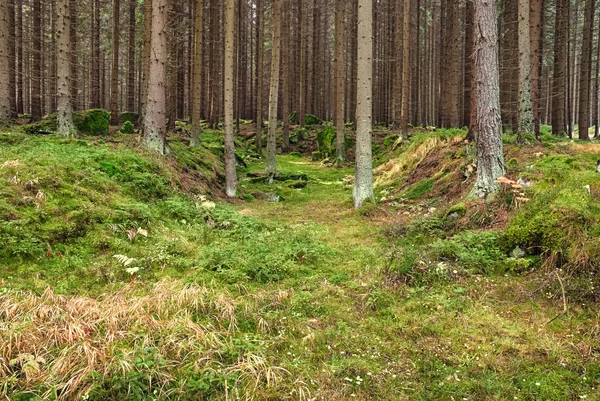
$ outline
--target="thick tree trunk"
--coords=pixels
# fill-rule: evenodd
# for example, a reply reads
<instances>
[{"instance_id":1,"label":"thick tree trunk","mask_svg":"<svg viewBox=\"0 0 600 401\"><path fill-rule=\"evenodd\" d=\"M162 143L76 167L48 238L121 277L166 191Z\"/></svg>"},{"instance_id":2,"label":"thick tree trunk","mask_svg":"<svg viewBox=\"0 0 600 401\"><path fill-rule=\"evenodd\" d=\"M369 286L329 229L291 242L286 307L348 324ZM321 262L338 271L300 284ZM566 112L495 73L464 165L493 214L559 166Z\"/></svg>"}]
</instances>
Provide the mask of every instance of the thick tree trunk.
<instances>
[{"instance_id":1,"label":"thick tree trunk","mask_svg":"<svg viewBox=\"0 0 600 401\"><path fill-rule=\"evenodd\" d=\"M276 136L278 124L277 114L278 110L279 77L280 63L281 17L281 0L273 0L272 35L272 48L271 71L270 89L269 98L269 127L267 141L266 173L272 177L277 174L276 157Z\"/></svg>"},{"instance_id":2,"label":"thick tree trunk","mask_svg":"<svg viewBox=\"0 0 600 401\"><path fill-rule=\"evenodd\" d=\"M71 49L70 36L70 19L72 15L70 11L71 0L57 0L57 57L58 61L57 68L57 127L58 133L64 137L72 137L75 133L75 129L72 118L71 87L71 62L70 53Z\"/></svg>"},{"instance_id":3,"label":"thick tree trunk","mask_svg":"<svg viewBox=\"0 0 600 401\"><path fill-rule=\"evenodd\" d=\"M9 99L11 115L13 117L17 117L16 108L16 77L15 72L16 58L15 35L15 0L7 0L8 4L8 13L9 17L8 22L9 42L8 60L9 66Z\"/></svg>"},{"instance_id":4,"label":"thick tree trunk","mask_svg":"<svg viewBox=\"0 0 600 401\"><path fill-rule=\"evenodd\" d=\"M111 74L110 97L111 125L119 125L119 44L120 42L119 38L120 10L120 0L113 0L112 41L112 63Z\"/></svg>"},{"instance_id":5,"label":"thick tree trunk","mask_svg":"<svg viewBox=\"0 0 600 401\"><path fill-rule=\"evenodd\" d=\"M597 47L596 63L595 78L595 86L593 98L593 119L595 128L594 139L600 139L600 28L598 28Z\"/></svg>"},{"instance_id":6,"label":"thick tree trunk","mask_svg":"<svg viewBox=\"0 0 600 401\"><path fill-rule=\"evenodd\" d=\"M152 17L151 42L150 40L151 51L146 107L143 124L143 144L149 149L164 154L166 153L166 90L165 83L166 73L165 69L167 58L166 24L167 18L167 0L152 0Z\"/></svg>"},{"instance_id":7,"label":"thick tree trunk","mask_svg":"<svg viewBox=\"0 0 600 401\"><path fill-rule=\"evenodd\" d=\"M146 104L148 96L149 81L152 45L151 46L152 28L152 0L144 0L144 41L143 48L142 71L141 91L142 103L140 119L143 121L146 110Z\"/></svg>"},{"instance_id":8,"label":"thick tree trunk","mask_svg":"<svg viewBox=\"0 0 600 401\"><path fill-rule=\"evenodd\" d=\"M24 111L23 66L23 8L23 0L17 0L16 5L16 55L17 59L16 84L16 110L17 114L22 114Z\"/></svg>"},{"instance_id":9,"label":"thick tree trunk","mask_svg":"<svg viewBox=\"0 0 600 401\"><path fill-rule=\"evenodd\" d=\"M592 60L593 38L594 26L595 4L595 0L586 0L581 59L580 58L579 95L579 111L578 115L579 131L579 139L589 140L591 88L592 74Z\"/></svg>"},{"instance_id":10,"label":"thick tree trunk","mask_svg":"<svg viewBox=\"0 0 600 401\"><path fill-rule=\"evenodd\" d=\"M93 8L91 22L92 22L91 26L91 89L90 108L97 108L101 107L101 65L104 61L101 59L100 44L100 0L92 0ZM151 0L144 0L147 2Z\"/></svg>"},{"instance_id":11,"label":"thick tree trunk","mask_svg":"<svg viewBox=\"0 0 600 401\"><path fill-rule=\"evenodd\" d=\"M306 67L308 51L307 46L307 9L303 5L303 0L298 0L300 24L300 71L298 83L300 89L297 113L297 120L300 126L304 127L305 123L306 105L306 75L307 69Z\"/></svg>"},{"instance_id":12,"label":"thick tree trunk","mask_svg":"<svg viewBox=\"0 0 600 401\"><path fill-rule=\"evenodd\" d=\"M193 72L192 81L193 79L191 96L192 104L192 132L190 145L196 147L200 145L201 126L200 121L201 117L202 81L202 71L203 49L203 0L196 0L194 28L194 58L192 70Z\"/></svg>"},{"instance_id":13,"label":"thick tree trunk","mask_svg":"<svg viewBox=\"0 0 600 401\"><path fill-rule=\"evenodd\" d=\"M534 133L533 111L532 107L531 90L531 59L530 36L530 22L529 13L530 9L529 0L519 0L518 7L518 36L519 58L519 106L518 129L517 134L521 137L524 135L529 135Z\"/></svg>"},{"instance_id":14,"label":"thick tree trunk","mask_svg":"<svg viewBox=\"0 0 600 401\"><path fill-rule=\"evenodd\" d=\"M566 99L565 97L567 89L567 61L568 17L569 0L557 0L556 13L555 35L554 56L554 67L552 95L552 131L554 135L561 136L566 136L567 132L566 112Z\"/></svg>"},{"instance_id":15,"label":"thick tree trunk","mask_svg":"<svg viewBox=\"0 0 600 401\"><path fill-rule=\"evenodd\" d=\"M473 42L473 5L472 1L467 1L465 9L465 36L464 59L464 82L463 86L464 90L463 99L463 113L461 126L470 126L471 106L472 80L472 64Z\"/></svg>"},{"instance_id":16,"label":"thick tree trunk","mask_svg":"<svg viewBox=\"0 0 600 401\"><path fill-rule=\"evenodd\" d=\"M8 60L9 60L9 40L10 36L9 27L9 6L6 1L0 1L0 120L7 120L11 118L10 91L9 83L10 67Z\"/></svg>"},{"instance_id":17,"label":"thick tree trunk","mask_svg":"<svg viewBox=\"0 0 600 401\"><path fill-rule=\"evenodd\" d=\"M374 199L373 188L372 143L372 90L373 68L373 33L372 12L373 2L369 0L358 0L358 32L357 67L358 71L357 88L357 101L356 116L357 124L355 181L353 192L354 208L360 208L367 199Z\"/></svg>"},{"instance_id":18,"label":"thick tree trunk","mask_svg":"<svg viewBox=\"0 0 600 401\"><path fill-rule=\"evenodd\" d=\"M447 1L446 13L442 38L444 49L444 56L442 60L444 67L440 69L442 90L441 95L441 123L443 127L458 127L460 116L459 108L460 100L459 96L460 82L460 61L461 57L460 44L460 25L459 0Z\"/></svg>"},{"instance_id":19,"label":"thick tree trunk","mask_svg":"<svg viewBox=\"0 0 600 401\"><path fill-rule=\"evenodd\" d=\"M282 80L282 93L283 97L282 102L282 116L283 120L282 141L282 151L285 153L289 152L290 143L289 138L290 118L289 120L290 93L290 60L292 56L291 41L290 42L291 30L290 23L291 15L290 4L289 0L285 2L282 12L283 12L283 20L287 22L282 27L283 45L281 61L281 66L283 75Z\"/></svg>"},{"instance_id":20,"label":"thick tree trunk","mask_svg":"<svg viewBox=\"0 0 600 401\"><path fill-rule=\"evenodd\" d=\"M344 55L345 31L345 0L336 0L335 29L335 82L336 86L335 95L335 115L336 137L336 160L338 164L346 160L345 128L344 109L345 59Z\"/></svg>"},{"instance_id":21,"label":"thick tree trunk","mask_svg":"<svg viewBox=\"0 0 600 401\"><path fill-rule=\"evenodd\" d=\"M403 0L395 0L394 3L395 8L394 17L394 61L394 73L393 96L393 124L395 128L401 127L402 94L403 90L402 86L403 78L403 14Z\"/></svg>"},{"instance_id":22,"label":"thick tree trunk","mask_svg":"<svg viewBox=\"0 0 600 401\"><path fill-rule=\"evenodd\" d=\"M473 110L471 128L477 139L477 178L474 190L475 195L481 198L486 198L497 190L498 186L496 180L505 174L502 139L502 125L500 113L499 88L498 46L496 6L495 1L489 0L474 0L474 19L473 42L474 47L473 60Z\"/></svg>"},{"instance_id":23,"label":"thick tree trunk","mask_svg":"<svg viewBox=\"0 0 600 401\"><path fill-rule=\"evenodd\" d=\"M225 165L226 187L226 194L230 197L235 197L237 186L236 167L233 118L234 114L234 49L235 21L234 0L227 0L225 13L225 47L224 80L224 149Z\"/></svg>"}]
</instances>

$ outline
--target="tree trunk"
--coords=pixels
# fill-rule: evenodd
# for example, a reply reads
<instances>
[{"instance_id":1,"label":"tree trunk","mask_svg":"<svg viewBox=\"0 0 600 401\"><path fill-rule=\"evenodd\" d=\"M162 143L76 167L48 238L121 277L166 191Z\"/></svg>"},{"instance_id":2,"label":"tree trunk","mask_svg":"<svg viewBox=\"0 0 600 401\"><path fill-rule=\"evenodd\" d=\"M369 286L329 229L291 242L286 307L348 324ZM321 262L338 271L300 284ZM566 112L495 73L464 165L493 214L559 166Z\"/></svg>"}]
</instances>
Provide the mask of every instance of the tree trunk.
<instances>
[{"instance_id":1,"label":"tree trunk","mask_svg":"<svg viewBox=\"0 0 600 401\"><path fill-rule=\"evenodd\" d=\"M143 143L148 149L159 152L161 154L165 154L166 150L166 90L165 83L166 73L165 69L167 58L166 24L167 18L167 0L152 0L152 10L151 39L150 43L151 49L146 106L146 110L144 114L143 129Z\"/></svg>"},{"instance_id":2,"label":"tree trunk","mask_svg":"<svg viewBox=\"0 0 600 401\"><path fill-rule=\"evenodd\" d=\"M519 58L519 104L518 131L517 133L520 138L524 135L529 135L534 133L533 111L532 107L531 88L531 59L530 36L530 20L529 13L530 9L529 0L518 0L518 36Z\"/></svg>"},{"instance_id":3,"label":"tree trunk","mask_svg":"<svg viewBox=\"0 0 600 401\"><path fill-rule=\"evenodd\" d=\"M579 129L579 139L585 140L589 140L591 88L592 74L592 58L594 23L595 5L595 0L586 0L585 9L585 16L583 34L582 50L580 62L580 66L579 87L580 91L579 96L579 111L578 115Z\"/></svg>"},{"instance_id":4,"label":"tree trunk","mask_svg":"<svg viewBox=\"0 0 600 401\"><path fill-rule=\"evenodd\" d=\"M15 72L16 58L15 35L15 0L8 0L8 13L9 17L8 21L9 43L8 59L9 69L9 99L11 115L13 117L17 117L16 108L16 77Z\"/></svg>"},{"instance_id":5,"label":"tree trunk","mask_svg":"<svg viewBox=\"0 0 600 401\"><path fill-rule=\"evenodd\" d=\"M68 138L74 136L75 130L72 118L71 89L71 62L70 53L71 49L70 36L70 19L72 15L70 11L71 0L57 0L57 56L58 60L57 69L57 129L59 134Z\"/></svg>"},{"instance_id":6,"label":"tree trunk","mask_svg":"<svg viewBox=\"0 0 600 401\"><path fill-rule=\"evenodd\" d=\"M272 48L271 71L270 89L269 98L269 127L267 141L266 173L272 177L277 174L276 157L276 144L278 100L280 60L281 21L281 0L273 0L272 34Z\"/></svg>"},{"instance_id":7,"label":"tree trunk","mask_svg":"<svg viewBox=\"0 0 600 401\"><path fill-rule=\"evenodd\" d=\"M395 7L394 18L394 38L394 74L393 97L393 113L394 127L397 128L401 126L402 95L403 91L402 83L403 81L403 39L403 0L395 0L394 3Z\"/></svg>"},{"instance_id":8,"label":"tree trunk","mask_svg":"<svg viewBox=\"0 0 600 401\"><path fill-rule=\"evenodd\" d=\"M1 1L0 4L0 120L7 120L11 118L10 91L9 84L10 66L8 62L9 58L9 44L10 36L8 19L9 21L9 6L6 1Z\"/></svg>"},{"instance_id":9,"label":"tree trunk","mask_svg":"<svg viewBox=\"0 0 600 401\"><path fill-rule=\"evenodd\" d=\"M104 60L101 60L100 45L100 0L92 0L93 8L91 22L91 87L90 108L97 108L101 107L101 91L100 93L101 80L100 75L101 71L100 64Z\"/></svg>"},{"instance_id":10,"label":"tree trunk","mask_svg":"<svg viewBox=\"0 0 600 401\"><path fill-rule=\"evenodd\" d=\"M236 167L234 136L234 81L234 49L235 21L234 0L226 0L225 29L225 47L224 80L224 149L225 165L226 187L226 194L230 197L235 197L237 188Z\"/></svg>"},{"instance_id":11,"label":"tree trunk","mask_svg":"<svg viewBox=\"0 0 600 401\"><path fill-rule=\"evenodd\" d=\"M264 50L264 25L263 21L264 19L263 0L257 0L256 11L257 15L256 19L257 33L257 74L256 97L256 136L255 140L256 150L262 156L262 141L263 119L263 110L262 106L263 90L263 82Z\"/></svg>"},{"instance_id":12,"label":"tree trunk","mask_svg":"<svg viewBox=\"0 0 600 401\"><path fill-rule=\"evenodd\" d=\"M300 74L298 84L300 86L299 103L297 111L297 118L298 124L303 128L305 124L306 104L306 77L307 69L306 67L308 51L307 46L307 9L301 5L303 5L303 0L298 0L300 24Z\"/></svg>"},{"instance_id":13,"label":"tree trunk","mask_svg":"<svg viewBox=\"0 0 600 401\"><path fill-rule=\"evenodd\" d=\"M600 139L600 28L598 28L597 49L595 77L595 87L593 97L593 119L595 128L594 139Z\"/></svg>"},{"instance_id":14,"label":"tree trunk","mask_svg":"<svg viewBox=\"0 0 600 401\"><path fill-rule=\"evenodd\" d=\"M16 87L17 91L16 96L16 111L18 115L24 113L24 100L23 77L23 8L23 0L17 0L16 5L16 58L17 56Z\"/></svg>"},{"instance_id":15,"label":"tree trunk","mask_svg":"<svg viewBox=\"0 0 600 401\"><path fill-rule=\"evenodd\" d=\"M471 106L472 78L472 64L473 42L473 4L470 0L466 2L465 17L465 37L464 60L464 82L463 86L464 90L463 101L463 113L461 126L470 126ZM474 138L468 138L472 140Z\"/></svg>"},{"instance_id":16,"label":"tree trunk","mask_svg":"<svg viewBox=\"0 0 600 401\"><path fill-rule=\"evenodd\" d=\"M42 66L41 62L42 44L41 15L41 0L33 0L33 7L32 11L33 27L32 35L33 47L32 45L33 58L31 82L31 114L34 121L40 120L42 116L41 91L41 72Z\"/></svg>"},{"instance_id":17,"label":"tree trunk","mask_svg":"<svg viewBox=\"0 0 600 401\"><path fill-rule=\"evenodd\" d=\"M120 0L113 0L112 43L112 62L111 75L110 98L111 124L115 126L119 124L119 42L120 44L119 38Z\"/></svg>"},{"instance_id":18,"label":"tree trunk","mask_svg":"<svg viewBox=\"0 0 600 401\"><path fill-rule=\"evenodd\" d=\"M369 0L358 0L358 38L357 61L357 101L356 116L357 124L355 181L353 192L354 208L360 208L366 200L370 199L374 200L373 187L372 144L372 89L373 67L373 33L372 12L373 2Z\"/></svg>"},{"instance_id":19,"label":"tree trunk","mask_svg":"<svg viewBox=\"0 0 600 401\"><path fill-rule=\"evenodd\" d=\"M344 107L345 59L344 55L345 33L345 0L336 0L335 27L335 82L336 86L335 95L335 110L336 142L336 160L338 164L344 162L346 158Z\"/></svg>"},{"instance_id":20,"label":"tree trunk","mask_svg":"<svg viewBox=\"0 0 600 401\"><path fill-rule=\"evenodd\" d=\"M289 138L289 133L290 121L289 117L290 95L290 60L292 52L290 39L291 33L290 23L291 15L291 1L285 1L283 9L283 20L286 21L282 29L283 39L283 47L281 60L283 76L282 83L282 93L283 97L282 112L283 123L282 140L282 151L285 153L289 152L290 143Z\"/></svg>"},{"instance_id":21,"label":"tree trunk","mask_svg":"<svg viewBox=\"0 0 600 401\"><path fill-rule=\"evenodd\" d=\"M411 0L404 0L403 40L403 49L402 62L403 66L402 87L402 93L401 97L402 101L401 118L401 134L404 139L408 139L408 124L410 108L410 90L411 86L410 71L410 26L411 4Z\"/></svg>"},{"instance_id":22,"label":"tree trunk","mask_svg":"<svg viewBox=\"0 0 600 401\"><path fill-rule=\"evenodd\" d=\"M540 114L541 102L541 81L540 76L541 72L543 39L542 36L542 25L543 15L542 0L530 0L530 21L529 25L530 29L531 68L531 93L533 112L534 128L534 132L537 140L540 141L540 128L541 118Z\"/></svg>"},{"instance_id":23,"label":"tree trunk","mask_svg":"<svg viewBox=\"0 0 600 401\"><path fill-rule=\"evenodd\" d=\"M555 38L554 53L554 69L552 89L552 131L554 135L561 136L566 136L567 132L566 111L566 100L565 96L567 89L567 53L569 0L557 0L556 13Z\"/></svg>"},{"instance_id":24,"label":"tree trunk","mask_svg":"<svg viewBox=\"0 0 600 401\"><path fill-rule=\"evenodd\" d=\"M442 90L441 95L441 125L444 127L458 127L460 115L459 108L460 100L459 96L460 82L460 61L461 57L460 46L460 35L459 0L452 0L447 2L446 7L446 14L444 22L444 30L442 36L442 40L444 48L444 55L442 59L442 63L445 67L440 69Z\"/></svg>"},{"instance_id":25,"label":"tree trunk","mask_svg":"<svg viewBox=\"0 0 600 401\"><path fill-rule=\"evenodd\" d=\"M144 0L144 38L143 49L142 72L141 90L142 104L140 115L141 122L143 121L145 112L148 95L150 69L150 65L152 56L151 51L152 47L151 43L152 31L152 0Z\"/></svg>"},{"instance_id":26,"label":"tree trunk","mask_svg":"<svg viewBox=\"0 0 600 401\"><path fill-rule=\"evenodd\" d=\"M474 190L475 195L485 199L491 194L497 191L498 187L496 180L505 174L502 139L502 125L500 113L499 88L498 47L496 5L494 0L474 0L474 20L473 41L474 48L473 59L473 110L471 128L477 139L477 178Z\"/></svg>"},{"instance_id":27,"label":"tree trunk","mask_svg":"<svg viewBox=\"0 0 600 401\"><path fill-rule=\"evenodd\" d=\"M131 112L135 111L135 79L136 65L135 61L136 39L136 14L137 0L129 0L129 27L128 60L128 73L127 96L127 110Z\"/></svg>"},{"instance_id":28,"label":"tree trunk","mask_svg":"<svg viewBox=\"0 0 600 401\"><path fill-rule=\"evenodd\" d=\"M196 0L194 31L194 53L192 87L193 91L191 95L192 105L192 132L190 145L197 148L200 144L201 126L200 121L201 117L202 81L203 40L203 9L204 7L203 0Z\"/></svg>"},{"instance_id":29,"label":"tree trunk","mask_svg":"<svg viewBox=\"0 0 600 401\"><path fill-rule=\"evenodd\" d=\"M70 101L72 109L75 110L78 108L78 86L79 82L78 67L79 58L78 57L78 17L77 0L70 0L69 8L70 16L69 33L70 39L70 53L71 57L70 62Z\"/></svg>"}]
</instances>

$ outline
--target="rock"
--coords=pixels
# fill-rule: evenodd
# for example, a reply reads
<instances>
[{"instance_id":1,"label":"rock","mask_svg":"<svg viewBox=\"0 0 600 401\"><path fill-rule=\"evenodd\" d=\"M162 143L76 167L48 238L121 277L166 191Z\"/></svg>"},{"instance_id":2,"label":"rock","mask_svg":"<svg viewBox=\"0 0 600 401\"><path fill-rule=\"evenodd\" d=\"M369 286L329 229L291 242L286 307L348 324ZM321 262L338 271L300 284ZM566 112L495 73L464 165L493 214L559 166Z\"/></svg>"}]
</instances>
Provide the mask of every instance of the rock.
<instances>
[{"instance_id":1,"label":"rock","mask_svg":"<svg viewBox=\"0 0 600 401\"><path fill-rule=\"evenodd\" d=\"M518 259L522 258L527 254L518 246L516 246L511 253L511 257Z\"/></svg>"},{"instance_id":2,"label":"rock","mask_svg":"<svg viewBox=\"0 0 600 401\"><path fill-rule=\"evenodd\" d=\"M458 219L460 216L458 212L453 212L447 216L447 220L450 222L452 222Z\"/></svg>"},{"instance_id":3,"label":"rock","mask_svg":"<svg viewBox=\"0 0 600 401\"><path fill-rule=\"evenodd\" d=\"M280 202L282 199L280 195L274 192L263 192L265 193L260 192L262 193L253 193L252 196L253 196L257 199L263 200L267 202L276 203Z\"/></svg>"},{"instance_id":4,"label":"rock","mask_svg":"<svg viewBox=\"0 0 600 401\"><path fill-rule=\"evenodd\" d=\"M522 189L526 189L531 187L534 184L530 181L528 181L522 178L519 178L517 182L517 185L520 185Z\"/></svg>"}]
</instances>

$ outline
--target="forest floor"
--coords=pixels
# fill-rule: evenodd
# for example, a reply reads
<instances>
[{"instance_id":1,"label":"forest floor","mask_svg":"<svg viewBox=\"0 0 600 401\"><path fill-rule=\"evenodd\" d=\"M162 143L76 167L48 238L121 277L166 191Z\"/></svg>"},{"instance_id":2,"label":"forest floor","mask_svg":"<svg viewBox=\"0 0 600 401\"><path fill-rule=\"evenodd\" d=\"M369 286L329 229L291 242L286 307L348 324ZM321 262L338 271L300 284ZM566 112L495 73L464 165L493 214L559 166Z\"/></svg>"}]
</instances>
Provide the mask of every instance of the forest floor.
<instances>
[{"instance_id":1,"label":"forest floor","mask_svg":"<svg viewBox=\"0 0 600 401\"><path fill-rule=\"evenodd\" d=\"M247 157L248 166L240 172L241 201L226 205L213 196L189 195L191 176L218 174L219 161L202 153L173 146L172 162L158 163L118 141L68 141L3 134L0 155L0 177L8 183L2 190L0 238L6 246L0 254L0 395L12 400L64 399L189 400L560 400L597 399L600 382L600 328L594 300L574 297L567 282L567 271L546 268L539 255L509 255L517 238L525 244L536 226L526 227L517 218L544 222L548 231L554 229L550 217L534 215L538 206L515 206L513 191L507 188L490 208L464 199L469 187L468 154L456 133L418 135L396 152L378 158L378 202L354 211L351 199L352 167L337 168L296 155L278 156L278 167L285 180L268 185L260 178L265 163ZM565 199L579 206L581 181L590 182L593 198L584 204L596 214L596 178L587 172L600 151L578 144L520 149L507 145L510 173L525 171L529 180L547 174L561 192L526 193L531 198L549 196L557 203ZM555 184L569 175L572 184ZM201 153L204 165L191 163ZM261 200L276 196L279 202Z\"/></svg>"}]
</instances>

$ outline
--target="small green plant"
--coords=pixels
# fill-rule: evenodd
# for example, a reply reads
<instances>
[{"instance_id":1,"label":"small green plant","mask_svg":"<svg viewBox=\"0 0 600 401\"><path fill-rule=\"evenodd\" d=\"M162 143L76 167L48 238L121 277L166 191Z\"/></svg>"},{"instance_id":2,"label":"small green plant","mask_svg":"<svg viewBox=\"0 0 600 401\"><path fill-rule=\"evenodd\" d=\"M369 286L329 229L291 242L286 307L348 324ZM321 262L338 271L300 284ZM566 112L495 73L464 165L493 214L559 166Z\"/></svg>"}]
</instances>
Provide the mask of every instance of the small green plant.
<instances>
[{"instance_id":1,"label":"small green plant","mask_svg":"<svg viewBox=\"0 0 600 401\"><path fill-rule=\"evenodd\" d=\"M120 133L125 134L131 134L135 133L135 128L132 122L130 121L125 121L120 129Z\"/></svg>"}]
</instances>

